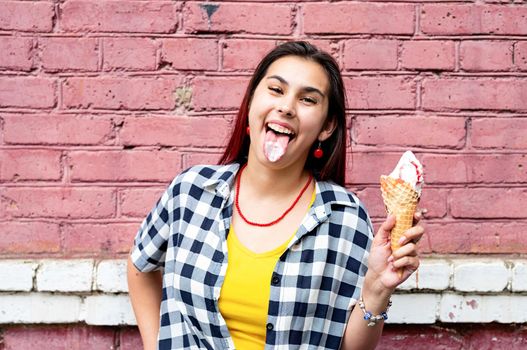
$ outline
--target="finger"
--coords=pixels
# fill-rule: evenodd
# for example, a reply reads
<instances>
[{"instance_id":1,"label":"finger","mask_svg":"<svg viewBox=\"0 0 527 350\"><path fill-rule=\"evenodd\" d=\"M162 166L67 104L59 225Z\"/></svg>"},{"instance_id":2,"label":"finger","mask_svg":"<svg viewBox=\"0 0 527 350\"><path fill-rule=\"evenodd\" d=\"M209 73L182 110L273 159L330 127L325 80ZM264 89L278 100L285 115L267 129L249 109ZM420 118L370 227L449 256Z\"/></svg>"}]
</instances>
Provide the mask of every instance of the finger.
<instances>
[{"instance_id":1,"label":"finger","mask_svg":"<svg viewBox=\"0 0 527 350\"><path fill-rule=\"evenodd\" d=\"M416 244L413 243L409 243L399 248L391 254L393 255L394 260L400 259L406 256L416 256L417 254L417 248Z\"/></svg>"},{"instance_id":2,"label":"finger","mask_svg":"<svg viewBox=\"0 0 527 350\"><path fill-rule=\"evenodd\" d=\"M419 209L414 213L413 222L414 227L424 216L427 212L427 209L425 208L421 208L423 209Z\"/></svg>"},{"instance_id":3,"label":"finger","mask_svg":"<svg viewBox=\"0 0 527 350\"><path fill-rule=\"evenodd\" d=\"M414 271L418 269L420 262L419 257L417 256L406 256L404 257L394 261L392 266L396 269L408 269L412 271Z\"/></svg>"},{"instance_id":4,"label":"finger","mask_svg":"<svg viewBox=\"0 0 527 350\"><path fill-rule=\"evenodd\" d=\"M389 239L390 233L395 224L395 216L391 215L389 215L385 221L383 223L376 234L374 239L380 242L384 242L389 241Z\"/></svg>"},{"instance_id":5,"label":"finger","mask_svg":"<svg viewBox=\"0 0 527 350\"><path fill-rule=\"evenodd\" d=\"M425 228L421 225L417 225L405 231L399 242L400 245L403 245L411 241L415 243L417 243L422 237L425 232Z\"/></svg>"}]
</instances>

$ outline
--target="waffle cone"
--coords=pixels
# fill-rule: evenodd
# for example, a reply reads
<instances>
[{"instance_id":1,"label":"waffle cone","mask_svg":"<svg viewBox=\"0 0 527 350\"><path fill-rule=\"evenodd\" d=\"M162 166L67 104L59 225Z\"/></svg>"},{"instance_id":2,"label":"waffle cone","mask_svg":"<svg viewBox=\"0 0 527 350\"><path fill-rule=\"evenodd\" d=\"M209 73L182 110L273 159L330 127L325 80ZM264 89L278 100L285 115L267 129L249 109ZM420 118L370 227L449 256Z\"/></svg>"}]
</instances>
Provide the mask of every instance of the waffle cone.
<instances>
[{"instance_id":1,"label":"waffle cone","mask_svg":"<svg viewBox=\"0 0 527 350\"><path fill-rule=\"evenodd\" d=\"M419 195L410 184L400 179L394 179L388 176L382 175L380 180L382 197L388 213L396 217L396 223L391 232L391 248L393 252L400 247L399 240L405 231L412 227L414 215L418 203Z\"/></svg>"}]
</instances>

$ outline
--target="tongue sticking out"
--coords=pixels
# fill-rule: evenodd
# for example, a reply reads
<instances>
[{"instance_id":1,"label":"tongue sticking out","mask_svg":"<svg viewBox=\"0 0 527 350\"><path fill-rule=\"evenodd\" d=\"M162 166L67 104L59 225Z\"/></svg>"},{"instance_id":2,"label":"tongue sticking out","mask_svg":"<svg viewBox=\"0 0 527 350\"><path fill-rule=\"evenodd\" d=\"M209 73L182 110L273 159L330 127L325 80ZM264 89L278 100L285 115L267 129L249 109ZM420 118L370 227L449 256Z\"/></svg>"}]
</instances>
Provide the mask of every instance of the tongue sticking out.
<instances>
[{"instance_id":1,"label":"tongue sticking out","mask_svg":"<svg viewBox=\"0 0 527 350\"><path fill-rule=\"evenodd\" d=\"M264 153L268 160L272 162L278 161L286 152L289 141L289 136L281 134L277 134L269 129L266 134L264 142Z\"/></svg>"}]
</instances>

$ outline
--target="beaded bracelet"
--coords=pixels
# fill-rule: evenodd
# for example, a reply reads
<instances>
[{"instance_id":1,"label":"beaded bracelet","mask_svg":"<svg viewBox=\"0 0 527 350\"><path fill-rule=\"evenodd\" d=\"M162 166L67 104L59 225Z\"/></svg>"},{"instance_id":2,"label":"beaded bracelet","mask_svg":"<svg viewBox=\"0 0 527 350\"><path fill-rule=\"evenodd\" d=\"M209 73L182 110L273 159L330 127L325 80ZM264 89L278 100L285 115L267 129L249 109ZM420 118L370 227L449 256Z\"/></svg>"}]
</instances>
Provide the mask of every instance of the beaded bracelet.
<instances>
[{"instance_id":1,"label":"beaded bracelet","mask_svg":"<svg viewBox=\"0 0 527 350\"><path fill-rule=\"evenodd\" d=\"M392 300L389 300L386 310L377 315L373 315L370 311L367 311L363 300L362 294L361 294L359 302L359 306L362 311L364 314L363 319L367 321L369 321L368 322L367 326L371 327L376 325L379 321L388 319L388 317L387 313L392 304Z\"/></svg>"}]
</instances>

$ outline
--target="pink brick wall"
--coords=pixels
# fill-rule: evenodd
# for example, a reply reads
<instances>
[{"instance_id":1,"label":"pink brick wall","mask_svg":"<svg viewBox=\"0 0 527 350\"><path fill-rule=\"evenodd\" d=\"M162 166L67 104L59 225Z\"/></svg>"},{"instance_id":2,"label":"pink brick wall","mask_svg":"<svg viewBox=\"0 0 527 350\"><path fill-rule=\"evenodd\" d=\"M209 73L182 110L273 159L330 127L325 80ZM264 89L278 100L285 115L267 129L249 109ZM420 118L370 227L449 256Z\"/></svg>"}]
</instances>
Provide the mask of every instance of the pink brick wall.
<instances>
[{"instance_id":1,"label":"pink brick wall","mask_svg":"<svg viewBox=\"0 0 527 350\"><path fill-rule=\"evenodd\" d=\"M527 6L516 2L486 1L381 1L377 2L251 1L208 2L67 0L63 1L0 1L0 235L0 255L7 258L42 257L124 257L139 223L173 175L192 164L217 161L250 74L261 56L276 44L289 39L308 39L332 53L341 65L348 94L350 137L348 183L367 203L376 224L385 216L378 188L378 175L389 172L403 150L412 149L425 164L426 184L421 205L427 208L428 234L421 248L428 254L526 253L527 199ZM116 336L98 332L101 344ZM453 340L444 349L466 349ZM18 329L4 333L5 338L26 332ZM67 338L86 337L85 329Z\"/></svg>"}]
</instances>

